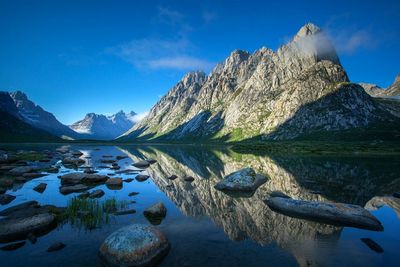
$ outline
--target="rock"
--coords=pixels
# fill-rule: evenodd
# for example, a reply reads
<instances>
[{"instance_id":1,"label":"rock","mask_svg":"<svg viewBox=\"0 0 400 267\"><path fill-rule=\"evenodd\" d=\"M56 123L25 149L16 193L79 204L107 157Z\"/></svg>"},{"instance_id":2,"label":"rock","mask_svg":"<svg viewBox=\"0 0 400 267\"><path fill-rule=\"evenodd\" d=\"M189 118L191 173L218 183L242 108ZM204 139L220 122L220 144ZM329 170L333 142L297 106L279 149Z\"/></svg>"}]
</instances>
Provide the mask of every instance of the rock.
<instances>
[{"instance_id":1,"label":"rock","mask_svg":"<svg viewBox=\"0 0 400 267\"><path fill-rule=\"evenodd\" d=\"M187 176L183 177L183 180L187 182L191 182L194 181L194 177L190 176Z\"/></svg>"},{"instance_id":2,"label":"rock","mask_svg":"<svg viewBox=\"0 0 400 267\"><path fill-rule=\"evenodd\" d=\"M149 158L145 160L150 164L153 164L157 162L158 161L152 158Z\"/></svg>"},{"instance_id":3,"label":"rock","mask_svg":"<svg viewBox=\"0 0 400 267\"><path fill-rule=\"evenodd\" d=\"M167 178L170 180L174 180L178 178L176 175L172 175Z\"/></svg>"},{"instance_id":4,"label":"rock","mask_svg":"<svg viewBox=\"0 0 400 267\"><path fill-rule=\"evenodd\" d=\"M361 238L361 241L367 245L370 249L378 253L383 253L384 251L382 247L374 241L372 239L368 238Z\"/></svg>"},{"instance_id":5,"label":"rock","mask_svg":"<svg viewBox=\"0 0 400 267\"><path fill-rule=\"evenodd\" d=\"M36 192L42 193L44 192L47 186L47 184L45 183L40 183L40 184L33 188L33 190L38 191Z\"/></svg>"},{"instance_id":6,"label":"rock","mask_svg":"<svg viewBox=\"0 0 400 267\"><path fill-rule=\"evenodd\" d=\"M94 170L95 169L89 168L87 169L86 170L85 168L84 173L89 174L93 174L98 172Z\"/></svg>"},{"instance_id":7,"label":"rock","mask_svg":"<svg viewBox=\"0 0 400 267\"><path fill-rule=\"evenodd\" d=\"M400 192L395 192L394 194L393 192L393 197L400 198Z\"/></svg>"},{"instance_id":8,"label":"rock","mask_svg":"<svg viewBox=\"0 0 400 267\"><path fill-rule=\"evenodd\" d=\"M108 164L111 163L115 163L115 160L111 159L103 159L99 161L102 163Z\"/></svg>"},{"instance_id":9,"label":"rock","mask_svg":"<svg viewBox=\"0 0 400 267\"><path fill-rule=\"evenodd\" d=\"M133 214L136 213L136 210L132 209L128 210L124 210L115 212L113 214L118 216L121 215Z\"/></svg>"},{"instance_id":10,"label":"rock","mask_svg":"<svg viewBox=\"0 0 400 267\"><path fill-rule=\"evenodd\" d=\"M61 242L59 242L52 244L47 250L47 252L51 252L58 251L62 249L66 246L65 244Z\"/></svg>"},{"instance_id":11,"label":"rock","mask_svg":"<svg viewBox=\"0 0 400 267\"><path fill-rule=\"evenodd\" d=\"M12 179L2 178L4 179L0 179L0 187L10 187L14 184L14 180Z\"/></svg>"},{"instance_id":12,"label":"rock","mask_svg":"<svg viewBox=\"0 0 400 267\"><path fill-rule=\"evenodd\" d=\"M9 204L11 202L16 198L15 196L7 194L3 194L1 195L0 196L0 204L3 205Z\"/></svg>"},{"instance_id":13,"label":"rock","mask_svg":"<svg viewBox=\"0 0 400 267\"><path fill-rule=\"evenodd\" d=\"M32 216L19 218L8 218L0 220L0 242L9 242L17 240L25 239L29 233L40 233L48 231L54 229L56 225L56 219L54 215L49 213L45 213L41 214L37 214Z\"/></svg>"},{"instance_id":14,"label":"rock","mask_svg":"<svg viewBox=\"0 0 400 267\"><path fill-rule=\"evenodd\" d=\"M165 218L167 213L167 209L166 208L162 202L159 202L144 210L143 215L154 225L159 225L164 218Z\"/></svg>"},{"instance_id":15,"label":"rock","mask_svg":"<svg viewBox=\"0 0 400 267\"><path fill-rule=\"evenodd\" d=\"M62 163L68 165L68 164L77 166L81 165L85 163L85 160L84 160L80 158L72 157L67 157L62 160Z\"/></svg>"},{"instance_id":16,"label":"rock","mask_svg":"<svg viewBox=\"0 0 400 267\"><path fill-rule=\"evenodd\" d=\"M76 157L79 157L83 155L84 154L80 151L72 151L72 155Z\"/></svg>"},{"instance_id":17,"label":"rock","mask_svg":"<svg viewBox=\"0 0 400 267\"><path fill-rule=\"evenodd\" d=\"M124 179L123 181L129 183L133 181L135 179L131 178L126 178L128 179Z\"/></svg>"},{"instance_id":18,"label":"rock","mask_svg":"<svg viewBox=\"0 0 400 267\"><path fill-rule=\"evenodd\" d=\"M61 186L60 189L60 193L64 195L66 195L72 193L86 191L89 187L85 185L81 184L75 184L77 185L65 186Z\"/></svg>"},{"instance_id":19,"label":"rock","mask_svg":"<svg viewBox=\"0 0 400 267\"><path fill-rule=\"evenodd\" d=\"M141 182L145 181L150 177L149 175L139 174L134 178L138 181Z\"/></svg>"},{"instance_id":20,"label":"rock","mask_svg":"<svg viewBox=\"0 0 400 267\"><path fill-rule=\"evenodd\" d=\"M148 161L144 160L131 164L133 165L133 166L137 168L144 169L150 166L150 163Z\"/></svg>"},{"instance_id":21,"label":"rock","mask_svg":"<svg viewBox=\"0 0 400 267\"><path fill-rule=\"evenodd\" d=\"M21 177L16 177L15 180L15 182L20 183L25 183L27 180L27 178L20 176Z\"/></svg>"},{"instance_id":22,"label":"rock","mask_svg":"<svg viewBox=\"0 0 400 267\"><path fill-rule=\"evenodd\" d=\"M118 160L121 160L129 157L124 155L123 155L120 155L116 156L117 161Z\"/></svg>"},{"instance_id":23,"label":"rock","mask_svg":"<svg viewBox=\"0 0 400 267\"><path fill-rule=\"evenodd\" d=\"M94 191L89 194L89 198L99 198L103 196L105 194L103 190L99 189L98 189Z\"/></svg>"},{"instance_id":24,"label":"rock","mask_svg":"<svg viewBox=\"0 0 400 267\"><path fill-rule=\"evenodd\" d=\"M127 195L129 196L134 196L139 194L139 192L132 192Z\"/></svg>"},{"instance_id":25,"label":"rock","mask_svg":"<svg viewBox=\"0 0 400 267\"><path fill-rule=\"evenodd\" d=\"M354 227L376 231L383 231L383 227L379 220L376 219L372 214L362 207L355 205L339 203L328 203L313 201L309 201L297 200L279 197L272 197L265 201L268 206L274 211L292 217L314 221L333 225Z\"/></svg>"},{"instance_id":26,"label":"rock","mask_svg":"<svg viewBox=\"0 0 400 267\"><path fill-rule=\"evenodd\" d=\"M255 171L251 168L245 168L238 171L232 173L227 176L221 181L217 183L214 187L218 190L224 191L245 192L254 192L256 189L267 181L266 177L255 173Z\"/></svg>"},{"instance_id":27,"label":"rock","mask_svg":"<svg viewBox=\"0 0 400 267\"><path fill-rule=\"evenodd\" d=\"M9 173L11 175L16 176L20 176L24 174L25 173L29 173L33 171L34 169L33 167L29 166L19 166L21 167L16 167L10 170Z\"/></svg>"},{"instance_id":28,"label":"rock","mask_svg":"<svg viewBox=\"0 0 400 267\"><path fill-rule=\"evenodd\" d=\"M288 198L292 198L280 191L274 191L270 193L270 197L277 197Z\"/></svg>"},{"instance_id":29,"label":"rock","mask_svg":"<svg viewBox=\"0 0 400 267\"><path fill-rule=\"evenodd\" d=\"M0 187L0 194L3 194L8 190L2 187Z\"/></svg>"},{"instance_id":30,"label":"rock","mask_svg":"<svg viewBox=\"0 0 400 267\"><path fill-rule=\"evenodd\" d=\"M27 201L13 206L8 208L1 211L0 212L0 216L7 216L17 211L24 210L28 209L28 208L37 206L38 204L38 202L36 201Z\"/></svg>"},{"instance_id":31,"label":"rock","mask_svg":"<svg viewBox=\"0 0 400 267\"><path fill-rule=\"evenodd\" d=\"M0 247L0 250L7 251L12 251L20 248L26 244L25 240L20 242L10 244Z\"/></svg>"},{"instance_id":32,"label":"rock","mask_svg":"<svg viewBox=\"0 0 400 267\"><path fill-rule=\"evenodd\" d=\"M107 237L100 248L100 256L105 263L110 266L130 266L134 267L155 266L167 255L170 246L164 234L154 227L138 224L134 224L122 228L116 231Z\"/></svg>"},{"instance_id":33,"label":"rock","mask_svg":"<svg viewBox=\"0 0 400 267\"><path fill-rule=\"evenodd\" d=\"M59 172L59 168L57 167L50 167L52 168L48 168L46 171L49 173L58 173Z\"/></svg>"},{"instance_id":34,"label":"rock","mask_svg":"<svg viewBox=\"0 0 400 267\"><path fill-rule=\"evenodd\" d=\"M109 178L108 176L104 175L95 174L77 173L69 173L64 175L60 176L62 186L63 185L71 185L83 183L89 184L93 184L102 183L108 180Z\"/></svg>"},{"instance_id":35,"label":"rock","mask_svg":"<svg viewBox=\"0 0 400 267\"><path fill-rule=\"evenodd\" d=\"M106 186L111 189L118 189L122 188L123 184L123 182L122 178L111 178L106 181Z\"/></svg>"},{"instance_id":36,"label":"rock","mask_svg":"<svg viewBox=\"0 0 400 267\"><path fill-rule=\"evenodd\" d=\"M45 176L48 174L36 173L24 173L23 176L24 178L29 179L33 179Z\"/></svg>"}]
</instances>

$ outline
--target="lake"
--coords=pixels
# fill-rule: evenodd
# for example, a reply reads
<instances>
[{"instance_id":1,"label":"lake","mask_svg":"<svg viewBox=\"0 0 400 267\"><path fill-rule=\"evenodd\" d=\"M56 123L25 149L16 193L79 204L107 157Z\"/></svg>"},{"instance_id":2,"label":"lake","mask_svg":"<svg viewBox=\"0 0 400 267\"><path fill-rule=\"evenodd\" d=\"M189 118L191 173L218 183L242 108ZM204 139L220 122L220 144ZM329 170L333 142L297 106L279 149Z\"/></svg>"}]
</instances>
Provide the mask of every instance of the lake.
<instances>
[{"instance_id":1,"label":"lake","mask_svg":"<svg viewBox=\"0 0 400 267\"><path fill-rule=\"evenodd\" d=\"M137 172L116 174L103 159L121 156L127 157L117 161L120 168L117 172L132 168L131 164L142 159L152 158L158 161L145 170L151 178L142 182L135 180L129 183L124 182L122 188L110 189L104 185L96 186L106 194L93 202L101 206L108 201L113 201L127 209L135 209L137 213L124 215L100 214L100 218L94 225L75 218L67 219L56 228L38 239L36 243L27 242L24 246L12 251L0 251L1 266L100 266L101 262L98 253L99 247L108 235L123 226L134 223L151 224L143 214L144 209L159 201L163 202L167 209L167 216L157 227L166 235L172 248L159 266L386 266L400 266L398 251L400 239L400 200L390 196L400 190L400 158L395 156L319 155L263 155L248 153L238 153L227 147L191 145L118 146L70 145L66 149L82 151L85 162L78 170L62 164L58 173L54 173L22 183L15 183L7 189L6 193L17 197L10 204L0 206L0 211L20 203L32 200L61 207L71 206L78 193L64 195L59 192L60 182L59 175L79 171L88 166L111 177L134 178ZM274 212L263 201L274 191L280 191L296 199L319 201L329 201L355 204L369 209L382 223L385 231L377 232L347 227L340 227L293 218ZM268 178L267 182L260 187L252 197L234 197L214 189L214 185L225 176L244 167L251 167ZM14 150L54 151L63 145L28 145L0 145L1 149ZM360 238L371 238L383 248L384 253L377 253L362 242ZM45 250L56 241L66 243L65 249L50 253ZM47 188L42 194L32 189L40 183L47 183ZM180 178L191 175L195 180L190 183ZM178 175L174 181L166 178L172 175ZM133 196L128 195L132 192L140 193Z\"/></svg>"}]
</instances>

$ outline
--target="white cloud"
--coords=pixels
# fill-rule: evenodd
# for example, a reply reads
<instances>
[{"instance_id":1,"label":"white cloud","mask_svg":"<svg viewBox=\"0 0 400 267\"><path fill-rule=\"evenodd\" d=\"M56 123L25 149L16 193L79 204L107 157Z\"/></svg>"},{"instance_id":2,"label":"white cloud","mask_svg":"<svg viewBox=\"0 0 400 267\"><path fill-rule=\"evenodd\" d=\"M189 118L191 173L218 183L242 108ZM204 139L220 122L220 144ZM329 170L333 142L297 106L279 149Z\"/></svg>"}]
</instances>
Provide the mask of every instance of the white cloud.
<instances>
[{"instance_id":1,"label":"white cloud","mask_svg":"<svg viewBox=\"0 0 400 267\"><path fill-rule=\"evenodd\" d=\"M186 70L207 70L212 68L215 64L206 60L188 56L178 56L174 57L169 57L156 59L148 61L148 66L151 68L155 69L168 68Z\"/></svg>"},{"instance_id":2,"label":"white cloud","mask_svg":"<svg viewBox=\"0 0 400 267\"><path fill-rule=\"evenodd\" d=\"M371 34L366 30L360 30L356 31L348 31L330 32L330 35L337 50L343 53L351 54L361 49L370 49L375 47L377 40L373 39Z\"/></svg>"},{"instance_id":3,"label":"white cloud","mask_svg":"<svg viewBox=\"0 0 400 267\"><path fill-rule=\"evenodd\" d=\"M144 119L148 114L149 112L147 111L145 112L143 112L135 115L130 118L131 121L137 123Z\"/></svg>"}]
</instances>

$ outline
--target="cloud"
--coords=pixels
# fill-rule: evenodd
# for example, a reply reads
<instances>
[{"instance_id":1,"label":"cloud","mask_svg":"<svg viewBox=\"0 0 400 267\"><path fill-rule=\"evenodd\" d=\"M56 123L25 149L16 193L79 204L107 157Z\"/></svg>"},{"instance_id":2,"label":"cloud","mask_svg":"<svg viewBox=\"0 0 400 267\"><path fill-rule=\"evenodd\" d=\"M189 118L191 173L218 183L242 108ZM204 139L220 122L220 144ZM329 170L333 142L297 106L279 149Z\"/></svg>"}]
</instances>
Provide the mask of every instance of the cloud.
<instances>
[{"instance_id":1,"label":"cloud","mask_svg":"<svg viewBox=\"0 0 400 267\"><path fill-rule=\"evenodd\" d=\"M329 33L338 52L349 54L356 52L361 49L374 49L377 45L377 40L373 38L371 34L366 30L351 31L345 30L346 31L334 31Z\"/></svg>"},{"instance_id":2,"label":"cloud","mask_svg":"<svg viewBox=\"0 0 400 267\"><path fill-rule=\"evenodd\" d=\"M157 59L148 61L148 66L151 68L155 69L168 68L186 70L190 69L193 70L207 70L213 67L215 64L206 60L188 56L178 56L174 57L170 57Z\"/></svg>"},{"instance_id":3,"label":"cloud","mask_svg":"<svg viewBox=\"0 0 400 267\"><path fill-rule=\"evenodd\" d=\"M137 123L144 119L148 114L149 112L147 111L145 112L143 112L135 115L130 118L131 121L135 123Z\"/></svg>"}]
</instances>

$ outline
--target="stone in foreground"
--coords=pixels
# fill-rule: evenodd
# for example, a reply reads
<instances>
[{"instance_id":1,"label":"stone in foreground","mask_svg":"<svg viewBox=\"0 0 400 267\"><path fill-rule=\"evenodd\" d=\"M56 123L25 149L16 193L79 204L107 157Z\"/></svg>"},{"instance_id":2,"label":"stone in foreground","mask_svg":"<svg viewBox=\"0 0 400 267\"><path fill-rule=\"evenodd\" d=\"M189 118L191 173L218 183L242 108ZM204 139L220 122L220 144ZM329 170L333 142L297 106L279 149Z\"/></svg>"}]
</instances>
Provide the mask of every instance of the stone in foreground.
<instances>
[{"instance_id":1,"label":"stone in foreground","mask_svg":"<svg viewBox=\"0 0 400 267\"><path fill-rule=\"evenodd\" d=\"M339 226L347 226L376 231L383 231L383 227L379 220L378 220L368 211L360 206L340 203L328 203L313 201L307 201L278 197L272 197L265 201L268 206L273 210L288 216L303 219Z\"/></svg>"},{"instance_id":2,"label":"stone in foreground","mask_svg":"<svg viewBox=\"0 0 400 267\"><path fill-rule=\"evenodd\" d=\"M258 174L251 168L245 168L238 171L232 173L227 176L221 181L215 185L215 189L223 191L244 192L252 192L256 190L256 189L267 181L266 177L262 175Z\"/></svg>"},{"instance_id":3,"label":"stone in foreground","mask_svg":"<svg viewBox=\"0 0 400 267\"><path fill-rule=\"evenodd\" d=\"M154 227L138 224L134 224L122 228L116 231L107 237L100 248L100 256L107 265L112 266L134 266L132 267L141 266L154 266L166 256L169 250L169 244L164 234Z\"/></svg>"},{"instance_id":4,"label":"stone in foreground","mask_svg":"<svg viewBox=\"0 0 400 267\"><path fill-rule=\"evenodd\" d=\"M143 214L149 221L151 223L154 225L159 225L164 218L165 218L167 213L167 209L166 208L162 202L159 202L144 210Z\"/></svg>"},{"instance_id":5,"label":"stone in foreground","mask_svg":"<svg viewBox=\"0 0 400 267\"><path fill-rule=\"evenodd\" d=\"M133 166L137 168L144 169L150 166L150 163L148 161L144 160L140 161L139 161L132 164Z\"/></svg>"}]
</instances>

